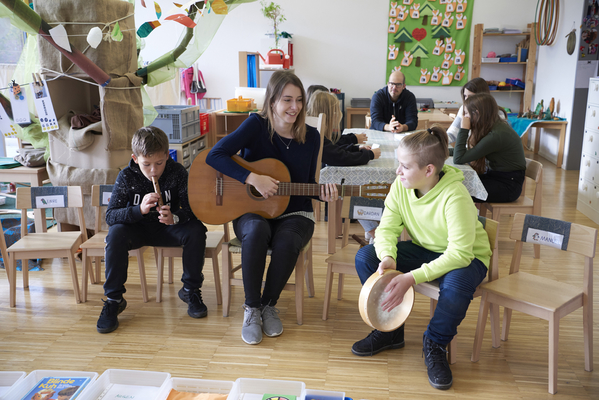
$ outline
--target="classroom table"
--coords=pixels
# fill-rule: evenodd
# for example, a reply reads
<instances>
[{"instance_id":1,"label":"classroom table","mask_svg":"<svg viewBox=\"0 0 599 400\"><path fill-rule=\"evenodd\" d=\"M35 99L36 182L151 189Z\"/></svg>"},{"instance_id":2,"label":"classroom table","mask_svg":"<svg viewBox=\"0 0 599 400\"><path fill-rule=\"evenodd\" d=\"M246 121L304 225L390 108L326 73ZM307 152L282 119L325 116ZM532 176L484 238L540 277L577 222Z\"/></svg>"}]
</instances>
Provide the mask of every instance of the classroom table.
<instances>
[{"instance_id":1,"label":"classroom table","mask_svg":"<svg viewBox=\"0 0 599 400\"><path fill-rule=\"evenodd\" d=\"M418 111L418 118L419 121L417 129L427 129L436 123L446 129L451 125L454 119L440 110L441 109L431 109L427 111ZM361 115L365 117L369 112L370 108L366 108L346 107L346 123L347 129L352 129L352 117L355 115Z\"/></svg>"},{"instance_id":2,"label":"classroom table","mask_svg":"<svg viewBox=\"0 0 599 400\"><path fill-rule=\"evenodd\" d=\"M381 182L391 183L395 180L398 163L395 152L400 140L407 135L363 129L346 129L343 133L366 133L368 137L367 144L380 144L381 157L375 160L371 160L367 165L344 167L327 166L321 169L319 183L333 183L340 184L342 180L344 185L362 185L374 182ZM454 164L451 156L445 163L460 169L464 174L464 184L471 195L482 200L487 199L487 193L476 172L468 165ZM340 209L340 201L329 203L328 220L328 252L331 254L335 253L335 240L337 236L338 214L337 210Z\"/></svg>"},{"instance_id":3,"label":"classroom table","mask_svg":"<svg viewBox=\"0 0 599 400\"><path fill-rule=\"evenodd\" d=\"M556 164L557 168L561 168L563 160L565 141L567 122L567 120L536 120L523 118L509 117L507 118L514 129L522 138L523 146L528 140L528 133L530 132L530 128L536 128L535 133L535 141L533 151L537 155L540 147L540 133L539 128L559 130L559 140L557 160Z\"/></svg>"}]
</instances>

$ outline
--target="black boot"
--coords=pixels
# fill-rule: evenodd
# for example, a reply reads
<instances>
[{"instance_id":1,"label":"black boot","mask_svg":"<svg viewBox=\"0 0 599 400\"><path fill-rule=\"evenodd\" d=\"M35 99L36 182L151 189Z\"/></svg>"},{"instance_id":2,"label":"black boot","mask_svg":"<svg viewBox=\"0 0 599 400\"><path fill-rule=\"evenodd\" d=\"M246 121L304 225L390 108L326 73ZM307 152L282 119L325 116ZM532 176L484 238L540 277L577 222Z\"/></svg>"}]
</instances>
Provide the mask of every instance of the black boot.
<instances>
[{"instance_id":1,"label":"black boot","mask_svg":"<svg viewBox=\"0 0 599 400\"><path fill-rule=\"evenodd\" d=\"M428 372L429 383L436 389L445 390L449 389L452 385L452 375L446 355L447 353L446 346L443 346L433 341L424 335L423 336L423 352Z\"/></svg>"},{"instance_id":2,"label":"black boot","mask_svg":"<svg viewBox=\"0 0 599 400\"><path fill-rule=\"evenodd\" d=\"M392 332L382 332L374 329L367 337L355 343L352 347L352 353L359 356L372 356L384 350L391 349L397 349L405 347L404 334L404 325Z\"/></svg>"}]
</instances>

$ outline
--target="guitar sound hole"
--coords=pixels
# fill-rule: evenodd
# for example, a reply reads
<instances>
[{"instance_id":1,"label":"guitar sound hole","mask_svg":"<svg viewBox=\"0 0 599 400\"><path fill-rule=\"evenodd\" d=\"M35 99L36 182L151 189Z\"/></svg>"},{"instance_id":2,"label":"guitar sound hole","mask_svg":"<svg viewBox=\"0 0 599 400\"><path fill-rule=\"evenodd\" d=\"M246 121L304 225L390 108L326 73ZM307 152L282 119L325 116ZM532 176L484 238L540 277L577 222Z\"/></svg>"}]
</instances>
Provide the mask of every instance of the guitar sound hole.
<instances>
[{"instance_id":1,"label":"guitar sound hole","mask_svg":"<svg viewBox=\"0 0 599 400\"><path fill-rule=\"evenodd\" d=\"M255 187L251 185L247 185L249 195L256 200L264 200L263 196L260 193Z\"/></svg>"}]
</instances>

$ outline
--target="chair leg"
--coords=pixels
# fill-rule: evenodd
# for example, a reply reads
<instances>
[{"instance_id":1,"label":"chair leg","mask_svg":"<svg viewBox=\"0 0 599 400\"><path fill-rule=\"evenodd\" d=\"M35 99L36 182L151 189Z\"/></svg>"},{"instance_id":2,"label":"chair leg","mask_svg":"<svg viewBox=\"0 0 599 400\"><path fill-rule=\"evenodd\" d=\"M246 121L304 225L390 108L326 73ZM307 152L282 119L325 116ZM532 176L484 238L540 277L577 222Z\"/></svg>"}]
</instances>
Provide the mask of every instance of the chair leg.
<instances>
[{"instance_id":1,"label":"chair leg","mask_svg":"<svg viewBox=\"0 0 599 400\"><path fill-rule=\"evenodd\" d=\"M502 329L501 340L506 341L508 340L509 330L510 327L512 310L506 307L504 309L504 313L503 324Z\"/></svg>"},{"instance_id":2,"label":"chair leg","mask_svg":"<svg viewBox=\"0 0 599 400\"><path fill-rule=\"evenodd\" d=\"M101 276L101 258L103 257L97 256L99 257L95 257L95 276L96 280L92 283L97 284L101 284L102 281Z\"/></svg>"},{"instance_id":3,"label":"chair leg","mask_svg":"<svg viewBox=\"0 0 599 400\"><path fill-rule=\"evenodd\" d=\"M337 298L338 300L342 300L343 299L343 295L344 281L345 274L341 273L339 273L338 276L338 291Z\"/></svg>"},{"instance_id":4,"label":"chair leg","mask_svg":"<svg viewBox=\"0 0 599 400\"><path fill-rule=\"evenodd\" d=\"M143 259L143 253L141 249L137 249L139 250L136 250L136 254L138 261L139 272L142 292L143 299L144 303L148 302L149 300L147 288L147 284L145 272L145 267Z\"/></svg>"},{"instance_id":5,"label":"chair leg","mask_svg":"<svg viewBox=\"0 0 599 400\"><path fill-rule=\"evenodd\" d=\"M312 299L315 295L315 291L314 282L312 256L312 245L311 243L307 251L304 255L304 259L306 260L306 269L305 274L306 286L308 290L308 296Z\"/></svg>"},{"instance_id":6,"label":"chair leg","mask_svg":"<svg viewBox=\"0 0 599 400\"><path fill-rule=\"evenodd\" d=\"M583 304L583 320L584 340L585 362L585 371L593 371L593 311L592 302L589 302L589 296L587 296L587 304Z\"/></svg>"},{"instance_id":7,"label":"chair leg","mask_svg":"<svg viewBox=\"0 0 599 400\"><path fill-rule=\"evenodd\" d=\"M88 268L89 281L93 284L96 283L96 274L94 270L94 268L89 268L89 265ZM84 261L87 253L87 250L82 249L82 266L86 266L85 265ZM87 277L84 273L82 280L82 284L84 280L86 283L87 281L88 275Z\"/></svg>"},{"instance_id":8,"label":"chair leg","mask_svg":"<svg viewBox=\"0 0 599 400\"><path fill-rule=\"evenodd\" d=\"M29 278L28 280L29 275L28 273L29 259L25 259L23 260L22 261L22 270L23 282L23 286L24 288L28 288L29 286Z\"/></svg>"},{"instance_id":9,"label":"chair leg","mask_svg":"<svg viewBox=\"0 0 599 400\"><path fill-rule=\"evenodd\" d=\"M534 257L535 259L539 259L540 257L540 245L536 244L533 245L534 253Z\"/></svg>"},{"instance_id":10,"label":"chair leg","mask_svg":"<svg viewBox=\"0 0 599 400\"><path fill-rule=\"evenodd\" d=\"M304 281L305 267L304 260L305 254L301 253L300 254L296 263L295 272L295 298L296 304L297 324L302 326L303 322L303 303L304 297L303 293L304 287Z\"/></svg>"},{"instance_id":11,"label":"chair leg","mask_svg":"<svg viewBox=\"0 0 599 400\"><path fill-rule=\"evenodd\" d=\"M499 310L499 305L495 304L490 304L490 313L492 336L492 348L500 348L500 333Z\"/></svg>"},{"instance_id":12,"label":"chair leg","mask_svg":"<svg viewBox=\"0 0 599 400\"><path fill-rule=\"evenodd\" d=\"M164 267L164 263L163 250L154 248L156 264L157 266L157 281L156 298L156 302L161 302L162 298L163 276Z\"/></svg>"},{"instance_id":13,"label":"chair leg","mask_svg":"<svg viewBox=\"0 0 599 400\"><path fill-rule=\"evenodd\" d=\"M229 313L231 298L231 284L230 284L232 264L232 256L229 251L229 246L228 242L224 242L222 246L222 257L223 261L222 270L222 288L223 304L222 308L223 312L223 317L228 317Z\"/></svg>"},{"instance_id":14,"label":"chair leg","mask_svg":"<svg viewBox=\"0 0 599 400\"><path fill-rule=\"evenodd\" d=\"M334 274L332 270L332 264L328 263L327 270L325 287L325 291L323 309L322 320L327 320L330 304L330 299L332 290L333 276Z\"/></svg>"},{"instance_id":15,"label":"chair leg","mask_svg":"<svg viewBox=\"0 0 599 400\"><path fill-rule=\"evenodd\" d=\"M77 271L76 267L75 256L73 253L69 253L68 255L69 267L70 265L72 279L73 287L76 303L81 303L81 299L80 292L79 283L77 275ZM27 265L28 267L27 263L22 265ZM25 267L22 268L25 269Z\"/></svg>"},{"instance_id":16,"label":"chair leg","mask_svg":"<svg viewBox=\"0 0 599 400\"><path fill-rule=\"evenodd\" d=\"M10 307L16 307L16 283L17 279L16 272L16 258L15 254L9 253L9 266L10 272L9 276L10 296Z\"/></svg>"},{"instance_id":17,"label":"chair leg","mask_svg":"<svg viewBox=\"0 0 599 400\"><path fill-rule=\"evenodd\" d=\"M215 288L217 300L217 305L221 305L222 303L222 295L220 278L219 263L218 258L218 253L215 251L211 257L213 266L213 272L215 283Z\"/></svg>"},{"instance_id":18,"label":"chair leg","mask_svg":"<svg viewBox=\"0 0 599 400\"><path fill-rule=\"evenodd\" d=\"M471 357L471 362L478 362L479 360L486 323L490 303L487 302L487 296L486 292L482 292L481 301L479 309L478 319L475 334L473 347L473 351Z\"/></svg>"},{"instance_id":19,"label":"chair leg","mask_svg":"<svg viewBox=\"0 0 599 400\"><path fill-rule=\"evenodd\" d=\"M173 284L174 280L174 257L168 257L169 270L168 273L168 282L169 284Z\"/></svg>"},{"instance_id":20,"label":"chair leg","mask_svg":"<svg viewBox=\"0 0 599 400\"><path fill-rule=\"evenodd\" d=\"M89 268L90 261L87 255L87 249L82 249L82 283L81 302L87 302L88 275L93 284L94 281L93 276L93 268Z\"/></svg>"},{"instance_id":21,"label":"chair leg","mask_svg":"<svg viewBox=\"0 0 599 400\"><path fill-rule=\"evenodd\" d=\"M549 319L549 380L548 389L549 393L554 394L557 392L557 379L558 357L559 329L559 318L554 312Z\"/></svg>"},{"instance_id":22,"label":"chair leg","mask_svg":"<svg viewBox=\"0 0 599 400\"><path fill-rule=\"evenodd\" d=\"M448 358L449 364L454 364L456 363L457 355L457 334L452 340L448 346Z\"/></svg>"}]
</instances>

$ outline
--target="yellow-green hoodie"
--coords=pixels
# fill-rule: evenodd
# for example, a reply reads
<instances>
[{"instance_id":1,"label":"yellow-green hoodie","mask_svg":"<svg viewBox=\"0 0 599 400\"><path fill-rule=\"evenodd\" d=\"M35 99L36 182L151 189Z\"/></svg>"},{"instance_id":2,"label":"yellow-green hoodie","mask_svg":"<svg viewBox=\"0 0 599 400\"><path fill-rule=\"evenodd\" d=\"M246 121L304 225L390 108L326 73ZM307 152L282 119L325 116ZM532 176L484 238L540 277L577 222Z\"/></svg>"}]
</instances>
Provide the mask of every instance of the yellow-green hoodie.
<instances>
[{"instance_id":1,"label":"yellow-green hoodie","mask_svg":"<svg viewBox=\"0 0 599 400\"><path fill-rule=\"evenodd\" d=\"M416 284L434 280L452 270L469 266L475 257L488 267L491 253L487 234L477 216L477 210L466 188L462 183L465 175L455 167L445 165L442 170L443 174L438 183L422 197L418 198L414 189L406 190L399 179L395 180L385 201L385 207L380 224L376 231L375 248L378 258L382 260L386 255L396 259L397 251L397 239L405 227L415 244L437 253L443 253L440 257L429 263L425 263L419 268L412 271Z\"/></svg>"}]
</instances>

